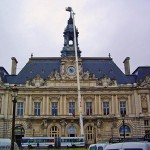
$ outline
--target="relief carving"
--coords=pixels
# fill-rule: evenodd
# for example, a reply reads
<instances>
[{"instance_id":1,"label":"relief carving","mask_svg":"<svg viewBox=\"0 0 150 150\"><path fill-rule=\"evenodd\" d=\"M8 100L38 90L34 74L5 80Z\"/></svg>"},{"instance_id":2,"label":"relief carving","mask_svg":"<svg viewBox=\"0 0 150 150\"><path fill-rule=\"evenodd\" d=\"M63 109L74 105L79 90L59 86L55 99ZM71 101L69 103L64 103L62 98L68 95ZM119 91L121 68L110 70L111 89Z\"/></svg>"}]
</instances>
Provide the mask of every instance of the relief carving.
<instances>
[{"instance_id":1,"label":"relief carving","mask_svg":"<svg viewBox=\"0 0 150 150\"><path fill-rule=\"evenodd\" d=\"M141 96L141 100L142 112L146 113L147 111L148 113L148 106L146 94L142 94Z\"/></svg>"},{"instance_id":2,"label":"relief carving","mask_svg":"<svg viewBox=\"0 0 150 150\"><path fill-rule=\"evenodd\" d=\"M99 79L99 81L97 83L98 86L102 86L106 87L111 86L117 86L117 81L115 80L113 80L106 76L102 77L104 78Z\"/></svg>"},{"instance_id":3,"label":"relief carving","mask_svg":"<svg viewBox=\"0 0 150 150\"><path fill-rule=\"evenodd\" d=\"M139 81L141 82L138 83L139 87L143 87L150 88L150 76L145 76L145 78Z\"/></svg>"},{"instance_id":4,"label":"relief carving","mask_svg":"<svg viewBox=\"0 0 150 150\"><path fill-rule=\"evenodd\" d=\"M103 121L99 119L97 121L97 127L100 128L103 126Z\"/></svg>"},{"instance_id":5,"label":"relief carving","mask_svg":"<svg viewBox=\"0 0 150 150\"><path fill-rule=\"evenodd\" d=\"M34 78L31 80L26 80L26 86L33 86L37 87L44 86L46 83L43 78L40 77L40 75L36 75L35 78Z\"/></svg>"}]
</instances>

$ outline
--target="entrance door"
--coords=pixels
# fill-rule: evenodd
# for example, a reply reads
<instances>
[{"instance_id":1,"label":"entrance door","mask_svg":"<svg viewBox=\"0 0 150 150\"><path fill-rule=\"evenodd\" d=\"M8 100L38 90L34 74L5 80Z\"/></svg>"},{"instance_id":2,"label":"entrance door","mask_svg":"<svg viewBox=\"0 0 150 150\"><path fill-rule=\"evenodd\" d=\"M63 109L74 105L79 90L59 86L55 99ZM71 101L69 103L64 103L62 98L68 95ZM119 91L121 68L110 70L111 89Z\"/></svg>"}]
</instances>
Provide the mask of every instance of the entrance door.
<instances>
[{"instance_id":1,"label":"entrance door","mask_svg":"<svg viewBox=\"0 0 150 150\"><path fill-rule=\"evenodd\" d=\"M75 126L70 126L68 130L68 136L71 137L76 137L77 135L77 130Z\"/></svg>"}]
</instances>

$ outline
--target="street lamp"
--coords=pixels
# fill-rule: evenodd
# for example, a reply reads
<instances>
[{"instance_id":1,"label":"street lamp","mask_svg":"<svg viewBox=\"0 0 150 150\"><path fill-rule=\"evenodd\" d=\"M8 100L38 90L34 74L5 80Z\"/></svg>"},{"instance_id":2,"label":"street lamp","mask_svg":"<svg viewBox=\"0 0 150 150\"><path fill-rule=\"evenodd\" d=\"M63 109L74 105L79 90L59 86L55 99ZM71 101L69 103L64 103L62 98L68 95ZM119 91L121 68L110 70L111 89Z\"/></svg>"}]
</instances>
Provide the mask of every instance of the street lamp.
<instances>
[{"instance_id":1,"label":"street lamp","mask_svg":"<svg viewBox=\"0 0 150 150\"><path fill-rule=\"evenodd\" d=\"M69 11L71 16L72 16L73 20L73 25L74 39L74 43L75 53L76 65L77 75L77 79L78 93L78 104L79 112L80 120L81 136L85 137L84 136L83 122L82 109L81 99L80 84L79 71L78 67L79 68L78 62L77 47L76 34L75 25L75 21L74 16L75 14L72 8L71 7L67 7L66 10L67 11Z\"/></svg>"},{"instance_id":2,"label":"street lamp","mask_svg":"<svg viewBox=\"0 0 150 150\"><path fill-rule=\"evenodd\" d=\"M123 122L123 136L125 141L125 114L123 113L122 115L123 119L122 124Z\"/></svg>"},{"instance_id":3,"label":"street lamp","mask_svg":"<svg viewBox=\"0 0 150 150\"><path fill-rule=\"evenodd\" d=\"M16 106L17 100L18 90L15 84L14 87L12 89L12 93L13 101L12 99L13 105L13 110L12 123L12 129L11 142L11 150L14 150L14 144L15 138L14 140L15 126L15 116Z\"/></svg>"}]
</instances>

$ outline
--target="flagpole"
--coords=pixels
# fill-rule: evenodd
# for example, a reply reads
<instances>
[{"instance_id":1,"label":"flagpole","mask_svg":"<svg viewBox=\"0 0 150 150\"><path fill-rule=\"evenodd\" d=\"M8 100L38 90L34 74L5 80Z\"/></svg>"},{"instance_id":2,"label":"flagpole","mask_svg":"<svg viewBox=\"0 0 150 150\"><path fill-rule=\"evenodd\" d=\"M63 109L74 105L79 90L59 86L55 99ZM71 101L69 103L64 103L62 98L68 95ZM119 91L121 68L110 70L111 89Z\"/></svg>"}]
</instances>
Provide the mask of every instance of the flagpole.
<instances>
[{"instance_id":1,"label":"flagpole","mask_svg":"<svg viewBox=\"0 0 150 150\"><path fill-rule=\"evenodd\" d=\"M80 87L80 82L79 71L78 62L77 47L76 35L75 26L75 21L74 16L75 14L71 7L67 7L66 10L67 12L68 10L71 14L73 19L73 24L74 38L75 55L76 62L76 66L77 80L78 94L78 106L79 114L80 128L80 136L83 136L84 138L84 132L83 123L82 108L81 94Z\"/></svg>"}]
</instances>

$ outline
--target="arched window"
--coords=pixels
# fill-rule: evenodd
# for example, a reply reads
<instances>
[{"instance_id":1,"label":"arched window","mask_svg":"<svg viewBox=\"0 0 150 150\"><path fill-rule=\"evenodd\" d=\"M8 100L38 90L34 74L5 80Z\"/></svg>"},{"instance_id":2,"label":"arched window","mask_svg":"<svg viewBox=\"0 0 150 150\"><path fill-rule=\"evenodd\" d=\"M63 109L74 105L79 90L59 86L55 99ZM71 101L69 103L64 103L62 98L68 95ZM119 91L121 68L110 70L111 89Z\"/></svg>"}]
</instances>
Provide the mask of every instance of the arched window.
<instances>
[{"instance_id":1,"label":"arched window","mask_svg":"<svg viewBox=\"0 0 150 150\"><path fill-rule=\"evenodd\" d=\"M120 136L124 136L124 128L125 130L125 136L130 136L131 132L131 131L130 127L126 125L122 125L119 130Z\"/></svg>"},{"instance_id":2,"label":"arched window","mask_svg":"<svg viewBox=\"0 0 150 150\"><path fill-rule=\"evenodd\" d=\"M59 130L57 126L52 126L50 129L50 137L59 137Z\"/></svg>"}]
</instances>

